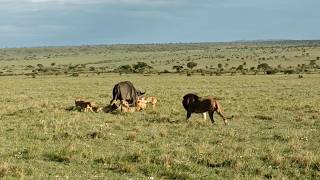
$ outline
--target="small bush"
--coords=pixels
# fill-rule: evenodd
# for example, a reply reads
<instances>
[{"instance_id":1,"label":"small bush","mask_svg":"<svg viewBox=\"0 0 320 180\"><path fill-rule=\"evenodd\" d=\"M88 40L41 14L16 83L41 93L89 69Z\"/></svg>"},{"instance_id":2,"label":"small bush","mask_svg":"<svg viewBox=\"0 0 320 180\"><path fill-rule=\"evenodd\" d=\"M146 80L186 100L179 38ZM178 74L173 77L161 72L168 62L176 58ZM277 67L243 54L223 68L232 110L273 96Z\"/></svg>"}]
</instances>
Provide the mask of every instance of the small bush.
<instances>
[{"instance_id":1,"label":"small bush","mask_svg":"<svg viewBox=\"0 0 320 180\"><path fill-rule=\"evenodd\" d=\"M284 74L295 74L296 72L296 71L292 69L287 69L289 70L284 70Z\"/></svg>"},{"instance_id":2,"label":"small bush","mask_svg":"<svg viewBox=\"0 0 320 180\"><path fill-rule=\"evenodd\" d=\"M72 72L71 76L76 77L80 76L79 75L79 73L75 73L77 72L73 73Z\"/></svg>"},{"instance_id":3,"label":"small bush","mask_svg":"<svg viewBox=\"0 0 320 180\"><path fill-rule=\"evenodd\" d=\"M276 69L270 69L266 71L267 72L265 73L269 75L278 73L278 70Z\"/></svg>"}]
</instances>

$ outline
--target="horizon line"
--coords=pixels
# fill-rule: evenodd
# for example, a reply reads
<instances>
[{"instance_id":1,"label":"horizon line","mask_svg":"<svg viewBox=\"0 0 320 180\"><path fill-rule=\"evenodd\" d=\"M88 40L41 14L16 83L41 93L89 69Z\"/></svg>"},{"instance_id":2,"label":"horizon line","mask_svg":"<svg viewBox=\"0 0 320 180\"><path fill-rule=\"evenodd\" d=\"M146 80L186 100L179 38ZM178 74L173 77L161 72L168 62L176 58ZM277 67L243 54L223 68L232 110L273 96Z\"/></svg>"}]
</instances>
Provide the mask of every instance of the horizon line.
<instances>
[{"instance_id":1,"label":"horizon line","mask_svg":"<svg viewBox=\"0 0 320 180\"><path fill-rule=\"evenodd\" d=\"M155 42L135 43L97 43L79 44L75 44L55 45L49 45L29 46L16 46L0 47L0 49L9 49L30 48L56 48L71 47L92 46L108 46L129 45L127 46L136 45L170 45L177 44L175 45L184 44L186 45L191 44L214 44L235 43L257 43L261 42L262 43L271 42L275 42L288 41L286 42L293 41L320 41L320 39L280 39L282 38L276 39L271 39L262 39L242 40L222 41L205 41L185 42Z\"/></svg>"}]
</instances>

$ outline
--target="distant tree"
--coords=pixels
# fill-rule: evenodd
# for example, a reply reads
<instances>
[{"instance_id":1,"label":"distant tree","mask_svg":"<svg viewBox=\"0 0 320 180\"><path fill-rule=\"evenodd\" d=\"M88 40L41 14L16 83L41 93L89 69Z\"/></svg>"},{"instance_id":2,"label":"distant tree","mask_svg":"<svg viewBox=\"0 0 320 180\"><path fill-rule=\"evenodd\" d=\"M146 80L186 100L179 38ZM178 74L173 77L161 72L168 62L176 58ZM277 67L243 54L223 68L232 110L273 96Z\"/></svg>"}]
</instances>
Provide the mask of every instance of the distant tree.
<instances>
[{"instance_id":1,"label":"distant tree","mask_svg":"<svg viewBox=\"0 0 320 180\"><path fill-rule=\"evenodd\" d=\"M176 72L181 72L181 71L183 68L184 67L180 65L176 65L172 67L175 71L176 69Z\"/></svg>"},{"instance_id":2,"label":"distant tree","mask_svg":"<svg viewBox=\"0 0 320 180\"><path fill-rule=\"evenodd\" d=\"M135 72L141 73L145 71L145 70L149 70L154 68L150 66L146 63L144 62L138 62L132 66Z\"/></svg>"},{"instance_id":3,"label":"distant tree","mask_svg":"<svg viewBox=\"0 0 320 180\"><path fill-rule=\"evenodd\" d=\"M75 72L71 74L71 76L76 77L80 76L79 75L79 73Z\"/></svg>"},{"instance_id":4,"label":"distant tree","mask_svg":"<svg viewBox=\"0 0 320 180\"><path fill-rule=\"evenodd\" d=\"M238 71L242 71L244 69L243 65L239 65L236 69Z\"/></svg>"},{"instance_id":5,"label":"distant tree","mask_svg":"<svg viewBox=\"0 0 320 180\"><path fill-rule=\"evenodd\" d=\"M284 74L293 74L298 73L293 69L286 69L285 71L284 69Z\"/></svg>"},{"instance_id":6,"label":"distant tree","mask_svg":"<svg viewBox=\"0 0 320 180\"><path fill-rule=\"evenodd\" d=\"M316 60L310 60L309 64L311 67L315 67L316 65Z\"/></svg>"},{"instance_id":7,"label":"distant tree","mask_svg":"<svg viewBox=\"0 0 320 180\"><path fill-rule=\"evenodd\" d=\"M38 68L42 69L43 68L45 67L41 64L37 64Z\"/></svg>"},{"instance_id":8,"label":"distant tree","mask_svg":"<svg viewBox=\"0 0 320 180\"><path fill-rule=\"evenodd\" d=\"M265 71L272 69L267 63L262 63L258 65L257 68L258 70L262 70L263 72L267 72Z\"/></svg>"},{"instance_id":9,"label":"distant tree","mask_svg":"<svg viewBox=\"0 0 320 180\"><path fill-rule=\"evenodd\" d=\"M131 66L129 65L122 65L118 67L117 70L117 71L122 72L127 72L125 73L132 72L133 72L133 70Z\"/></svg>"},{"instance_id":10,"label":"distant tree","mask_svg":"<svg viewBox=\"0 0 320 180\"><path fill-rule=\"evenodd\" d=\"M196 64L198 63L192 62L188 62L187 65L187 67L191 69L191 70L198 65Z\"/></svg>"},{"instance_id":11,"label":"distant tree","mask_svg":"<svg viewBox=\"0 0 320 180\"><path fill-rule=\"evenodd\" d=\"M51 66L55 66L56 63L52 62L51 65Z\"/></svg>"},{"instance_id":12,"label":"distant tree","mask_svg":"<svg viewBox=\"0 0 320 180\"><path fill-rule=\"evenodd\" d=\"M220 63L217 65L220 70L222 67L223 67L221 63Z\"/></svg>"}]
</instances>

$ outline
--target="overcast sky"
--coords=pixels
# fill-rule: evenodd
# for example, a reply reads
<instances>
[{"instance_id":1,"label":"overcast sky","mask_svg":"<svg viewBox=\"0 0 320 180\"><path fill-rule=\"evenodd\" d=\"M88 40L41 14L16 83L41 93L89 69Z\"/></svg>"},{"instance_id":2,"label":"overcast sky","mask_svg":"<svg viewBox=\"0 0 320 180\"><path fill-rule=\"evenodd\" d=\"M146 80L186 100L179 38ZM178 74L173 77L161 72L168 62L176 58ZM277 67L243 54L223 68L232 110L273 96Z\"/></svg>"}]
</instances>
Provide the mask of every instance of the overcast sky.
<instances>
[{"instance_id":1,"label":"overcast sky","mask_svg":"<svg viewBox=\"0 0 320 180\"><path fill-rule=\"evenodd\" d=\"M43 46L98 44L139 43L197 42L209 42L243 40L280 39L320 39L320 0L0 0L0 47Z\"/></svg>"}]
</instances>

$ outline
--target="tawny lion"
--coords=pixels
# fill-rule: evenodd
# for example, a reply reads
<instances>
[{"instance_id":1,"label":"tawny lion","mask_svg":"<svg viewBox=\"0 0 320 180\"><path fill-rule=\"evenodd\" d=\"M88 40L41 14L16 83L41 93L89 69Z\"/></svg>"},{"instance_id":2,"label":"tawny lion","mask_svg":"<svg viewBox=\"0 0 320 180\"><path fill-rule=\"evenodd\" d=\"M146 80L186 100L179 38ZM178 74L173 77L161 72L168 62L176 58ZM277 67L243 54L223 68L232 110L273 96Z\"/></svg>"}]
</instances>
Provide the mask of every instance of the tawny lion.
<instances>
[{"instance_id":1,"label":"tawny lion","mask_svg":"<svg viewBox=\"0 0 320 180\"><path fill-rule=\"evenodd\" d=\"M134 112L136 108L137 107L130 107L129 103L127 101L123 100L120 101L120 106L121 112L126 112L124 113L129 112Z\"/></svg>"},{"instance_id":2,"label":"tawny lion","mask_svg":"<svg viewBox=\"0 0 320 180\"><path fill-rule=\"evenodd\" d=\"M103 109L101 108L100 108L94 103L96 102L93 102L85 101L79 98L78 97L75 101L75 106L81 110L83 110L85 112L90 112L88 111L93 112L99 112Z\"/></svg>"},{"instance_id":3,"label":"tawny lion","mask_svg":"<svg viewBox=\"0 0 320 180\"><path fill-rule=\"evenodd\" d=\"M156 97L152 96L151 97L147 97L146 102L151 104L153 109L154 111L158 100L157 99Z\"/></svg>"},{"instance_id":4,"label":"tawny lion","mask_svg":"<svg viewBox=\"0 0 320 180\"><path fill-rule=\"evenodd\" d=\"M144 110L146 110L147 104L147 102L144 97L140 98L137 98L136 102L136 106L135 106L137 111Z\"/></svg>"}]
</instances>

